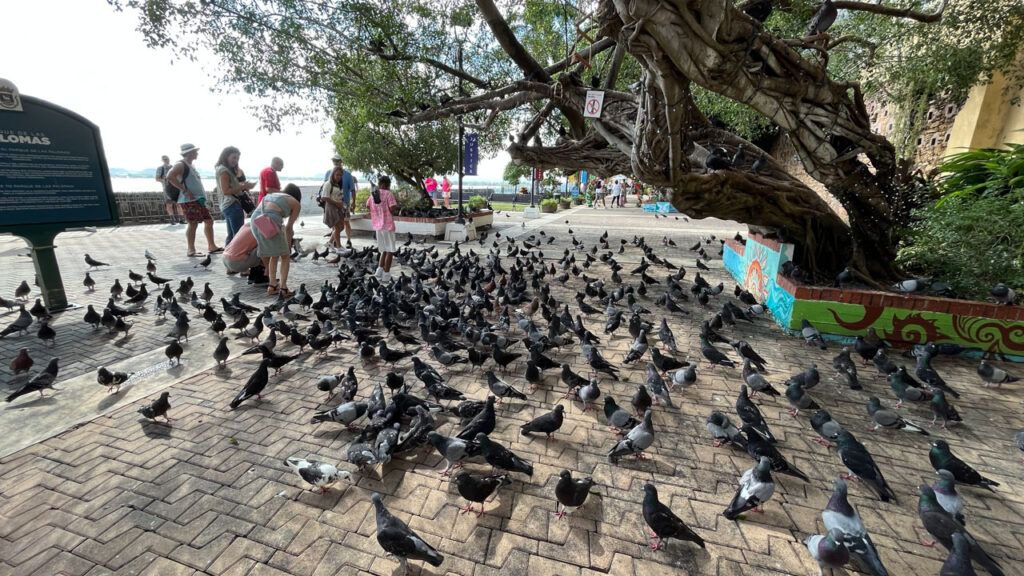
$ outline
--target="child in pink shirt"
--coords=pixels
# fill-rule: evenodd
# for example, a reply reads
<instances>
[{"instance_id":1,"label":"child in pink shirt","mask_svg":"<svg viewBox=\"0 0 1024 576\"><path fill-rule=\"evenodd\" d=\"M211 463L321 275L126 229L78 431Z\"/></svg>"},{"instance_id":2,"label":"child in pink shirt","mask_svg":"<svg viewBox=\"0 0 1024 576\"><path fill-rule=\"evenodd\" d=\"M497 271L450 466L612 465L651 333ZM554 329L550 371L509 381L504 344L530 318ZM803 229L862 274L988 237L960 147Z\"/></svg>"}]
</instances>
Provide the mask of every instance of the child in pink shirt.
<instances>
[{"instance_id":1,"label":"child in pink shirt","mask_svg":"<svg viewBox=\"0 0 1024 576\"><path fill-rule=\"evenodd\" d=\"M390 282L391 277L389 273L395 249L395 227L393 216L397 209L397 203L390 189L391 182L389 177L383 175L378 178L378 184L367 201L367 207L370 213L373 227L376 232L376 237L381 254L378 267L373 275L382 282Z\"/></svg>"}]
</instances>

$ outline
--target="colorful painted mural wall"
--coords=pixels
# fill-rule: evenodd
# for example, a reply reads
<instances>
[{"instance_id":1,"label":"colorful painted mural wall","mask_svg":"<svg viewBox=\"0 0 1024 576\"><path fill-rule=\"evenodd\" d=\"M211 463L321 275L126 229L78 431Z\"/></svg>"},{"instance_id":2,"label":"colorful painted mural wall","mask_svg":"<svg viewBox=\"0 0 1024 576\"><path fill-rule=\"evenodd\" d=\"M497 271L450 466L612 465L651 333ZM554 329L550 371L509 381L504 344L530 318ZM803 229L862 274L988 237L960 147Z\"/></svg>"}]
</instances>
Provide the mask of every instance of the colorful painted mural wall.
<instances>
[{"instance_id":1,"label":"colorful painted mural wall","mask_svg":"<svg viewBox=\"0 0 1024 576\"><path fill-rule=\"evenodd\" d=\"M907 296L868 290L848 290L803 286L777 274L780 267L793 254L793 247L752 233L744 245L734 240L726 241L723 259L726 270L746 289L769 308L775 321L790 333L798 333L803 318L809 320L827 339L850 342L872 325L881 337L894 344L908 345L929 342L958 344L979 349L976 353L993 352L1015 361L1024 361L1024 306L998 306L994 304L923 296Z\"/></svg>"}]
</instances>

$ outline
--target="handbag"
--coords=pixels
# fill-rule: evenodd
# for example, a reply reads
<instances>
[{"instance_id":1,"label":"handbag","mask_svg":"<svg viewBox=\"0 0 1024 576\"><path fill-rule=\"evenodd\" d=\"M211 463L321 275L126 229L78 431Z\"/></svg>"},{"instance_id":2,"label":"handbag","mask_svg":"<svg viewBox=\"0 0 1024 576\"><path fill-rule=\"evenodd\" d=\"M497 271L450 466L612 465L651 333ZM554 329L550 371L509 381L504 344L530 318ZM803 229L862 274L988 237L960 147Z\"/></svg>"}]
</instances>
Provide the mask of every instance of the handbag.
<instances>
[{"instance_id":1,"label":"handbag","mask_svg":"<svg viewBox=\"0 0 1024 576\"><path fill-rule=\"evenodd\" d=\"M273 238L280 233L280 226L265 212L251 219L252 223L264 238L269 239ZM263 203L261 203L261 208L267 199L265 197Z\"/></svg>"},{"instance_id":2,"label":"handbag","mask_svg":"<svg viewBox=\"0 0 1024 576\"><path fill-rule=\"evenodd\" d=\"M239 194L235 195L236 200L239 204L241 208L246 215L251 215L255 209L255 205L250 194L244 191Z\"/></svg>"}]
</instances>

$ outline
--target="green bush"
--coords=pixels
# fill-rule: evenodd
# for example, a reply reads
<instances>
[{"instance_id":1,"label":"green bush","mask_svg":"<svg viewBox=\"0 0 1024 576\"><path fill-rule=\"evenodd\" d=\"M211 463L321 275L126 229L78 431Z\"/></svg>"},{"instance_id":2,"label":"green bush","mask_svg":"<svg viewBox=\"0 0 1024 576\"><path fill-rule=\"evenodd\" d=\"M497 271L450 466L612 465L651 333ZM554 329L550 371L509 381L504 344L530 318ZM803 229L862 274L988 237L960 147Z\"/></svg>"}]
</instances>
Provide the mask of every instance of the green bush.
<instances>
[{"instance_id":1,"label":"green bush","mask_svg":"<svg viewBox=\"0 0 1024 576\"><path fill-rule=\"evenodd\" d=\"M975 149L949 156L938 169L943 175L939 183L940 191L945 195L939 202L940 206L949 199L961 197L974 198L990 198L1010 195L1024 190L1024 144L1006 143L1007 149Z\"/></svg>"},{"instance_id":2,"label":"green bush","mask_svg":"<svg viewBox=\"0 0 1024 576\"><path fill-rule=\"evenodd\" d=\"M553 198L549 197L541 200L540 203L541 206L556 206L558 205L558 201Z\"/></svg>"},{"instance_id":3,"label":"green bush","mask_svg":"<svg viewBox=\"0 0 1024 576\"><path fill-rule=\"evenodd\" d=\"M481 195L476 195L471 197L468 202L470 211L477 212L489 208L489 203L485 197Z\"/></svg>"},{"instance_id":4,"label":"green bush","mask_svg":"<svg viewBox=\"0 0 1024 576\"><path fill-rule=\"evenodd\" d=\"M354 203L351 207L353 212L369 212L366 206L369 196L370 198L370 188L361 189L357 192Z\"/></svg>"},{"instance_id":5,"label":"green bush","mask_svg":"<svg viewBox=\"0 0 1024 576\"><path fill-rule=\"evenodd\" d=\"M1024 193L1018 192L978 197L966 194L949 193L941 200L914 212L916 221L909 230L897 261L909 272L946 281L961 295L980 300L986 299L990 288L999 281L1019 290L1024 284Z\"/></svg>"}]
</instances>

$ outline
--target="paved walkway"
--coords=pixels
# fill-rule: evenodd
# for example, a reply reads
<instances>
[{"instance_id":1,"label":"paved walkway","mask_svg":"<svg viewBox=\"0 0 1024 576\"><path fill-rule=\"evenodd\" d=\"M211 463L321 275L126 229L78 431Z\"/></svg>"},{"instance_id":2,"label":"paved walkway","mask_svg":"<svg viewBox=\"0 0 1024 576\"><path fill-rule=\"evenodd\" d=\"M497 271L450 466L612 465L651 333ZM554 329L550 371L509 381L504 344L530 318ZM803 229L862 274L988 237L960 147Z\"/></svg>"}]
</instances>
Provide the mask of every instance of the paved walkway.
<instances>
[{"instance_id":1,"label":"paved walkway","mask_svg":"<svg viewBox=\"0 0 1024 576\"><path fill-rule=\"evenodd\" d=\"M808 485L784 475L766 513L733 523L720 516L735 491L736 478L753 463L744 452L712 446L703 423L713 408L732 415L740 370L700 368L697 385L674 397L676 409L655 408L656 439L648 461L609 466L604 456L615 441L601 418L561 398L564 387L553 373L526 402L505 402L493 438L536 463L535 475L503 489L482 518L457 513L463 502L452 484L436 474L444 465L435 453L415 453L354 477L322 496L302 489L300 479L281 465L291 455L341 462L352 435L333 426L308 424L311 412L323 408L316 378L355 365L363 398L385 374L383 365L362 362L351 348L341 347L321 361L306 355L271 382L266 399L229 412L226 404L255 367L252 357L232 358L227 370L215 371L207 349L214 338L196 318L182 373L167 371L161 355L168 325L142 315L127 340L120 341L81 325L82 310L58 316L56 349L44 349L34 337L0 339L3 367L21 345L28 346L39 367L53 354L62 357L61 391L48 401L23 398L1 408L0 509L0 574L394 574L399 565L377 546L370 491L382 492L386 505L447 557L439 569L411 562L413 574L664 574L815 574L818 569L798 540L822 530L820 516L836 474L845 471L835 453L813 443L806 415L791 419L784 399L758 399L784 454L812 477ZM969 360L941 359L935 366L965 397L956 402L965 422L947 431L928 428L985 475L1003 484L992 493L963 487L969 529L1012 575L1024 573L1024 498L1020 457L1012 442L1013 431L1022 426L1019 385L982 389ZM851 485L851 502L859 509L891 574L937 574L946 552L917 543L926 535L916 515L915 485L935 480L927 458L928 438L903 434L888 436L866 433L865 400L871 393L891 402L887 386L862 367L866 391L851 392L825 381L810 393L867 445L899 498L898 504L881 504L863 486ZM243 300L259 305L270 300L238 279L192 269L185 257L181 228L165 226L67 233L58 239L60 262L74 302L103 305L111 280L144 267L143 250L156 252L161 276L209 281L218 298L241 290ZM579 208L523 224L518 214L497 215L494 231L525 238L543 231L557 239L543 250L547 259L557 259L575 236L590 246L607 229L612 242L642 233L661 256L688 267L687 286L695 271L689 245L702 235L733 236L736 224L656 218L636 210L606 211ZM769 379L778 384L813 362L824 369L836 352L806 348L764 319L724 331L748 341L769 361ZM661 552L650 551L640 510L643 484L653 481L674 511L707 540L707 550L673 540ZM555 517L554 486L563 467L596 478L599 495L562 521ZM31 279L31 264L16 240L0 239L0 261L8 272L0 282L0 293L9 296L21 278ZM519 435L519 426L559 402L567 406L565 424L552 443ZM708 313L691 304L692 315L669 318L683 357L699 358L697 327ZM107 396L93 376L98 364L147 373L118 395ZM172 426L148 422L135 411L163 388L170 390ZM602 392L625 404L645 375L640 366L623 369L623 382L601 381ZM448 382L476 399L486 397L485 380L480 372L455 371ZM85 252L116 265L95 274L100 288L88 295L81 286ZM314 292L334 268L301 261L292 272ZM630 340L622 329L601 344L606 356L619 364ZM575 347L554 355L582 373L586 366ZM569 301L580 284L551 285L557 299ZM911 406L901 412L919 423L930 419L927 408ZM505 379L523 388L523 363L516 361ZM717 260L707 277L734 286ZM301 235L318 240L324 229L308 222ZM629 244L619 262L637 262L641 253ZM595 263L586 275L607 277L608 267ZM440 419L439 431L450 435L458 422ZM605 319L596 315L586 322L598 334ZM676 241L675 249L661 246L664 234Z\"/></svg>"}]
</instances>

